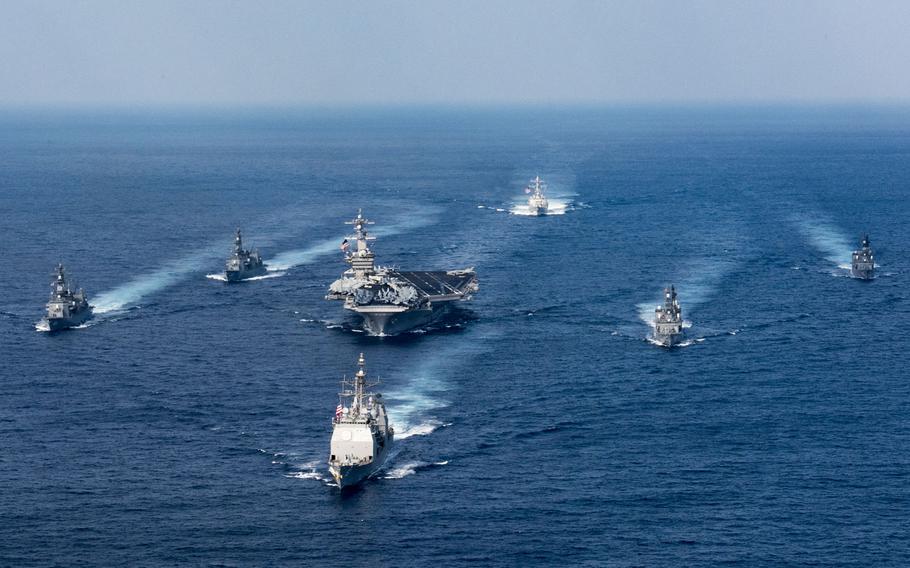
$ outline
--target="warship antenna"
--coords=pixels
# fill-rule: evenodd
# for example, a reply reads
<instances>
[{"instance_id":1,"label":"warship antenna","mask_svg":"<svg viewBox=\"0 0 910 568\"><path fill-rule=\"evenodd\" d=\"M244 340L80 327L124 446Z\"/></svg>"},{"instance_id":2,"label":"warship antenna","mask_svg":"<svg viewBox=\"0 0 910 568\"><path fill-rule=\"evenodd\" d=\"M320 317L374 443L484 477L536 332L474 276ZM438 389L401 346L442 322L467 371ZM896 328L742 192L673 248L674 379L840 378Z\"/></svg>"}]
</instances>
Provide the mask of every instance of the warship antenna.
<instances>
[{"instance_id":1,"label":"warship antenna","mask_svg":"<svg viewBox=\"0 0 910 568\"><path fill-rule=\"evenodd\" d=\"M356 374L355 385L355 394L354 405L357 409L358 415L361 411L365 377L365 361L363 353L360 353L358 360L358 366L359 368Z\"/></svg>"},{"instance_id":2,"label":"warship antenna","mask_svg":"<svg viewBox=\"0 0 910 568\"><path fill-rule=\"evenodd\" d=\"M235 238L235 248L234 246L235 253L239 253L242 249L242 244L241 229L237 227Z\"/></svg>"}]
</instances>

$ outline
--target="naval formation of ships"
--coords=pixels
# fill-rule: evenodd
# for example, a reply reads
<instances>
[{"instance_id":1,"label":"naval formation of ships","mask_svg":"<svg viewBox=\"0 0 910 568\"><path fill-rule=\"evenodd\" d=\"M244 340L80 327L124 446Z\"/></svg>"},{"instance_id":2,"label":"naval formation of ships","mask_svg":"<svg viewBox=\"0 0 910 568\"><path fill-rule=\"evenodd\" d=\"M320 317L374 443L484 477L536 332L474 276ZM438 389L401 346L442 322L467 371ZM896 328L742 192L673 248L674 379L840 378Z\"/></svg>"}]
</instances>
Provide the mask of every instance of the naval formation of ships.
<instances>
[{"instance_id":1,"label":"naval formation of ships","mask_svg":"<svg viewBox=\"0 0 910 568\"><path fill-rule=\"evenodd\" d=\"M374 224L358 212L357 216L346 224L353 225L353 234L342 241L341 248L349 268L329 286L325 299L342 301L344 309L362 317L364 331L377 336L394 335L425 326L438 320L457 302L469 301L479 288L474 268L428 271L405 271L377 265L369 243L376 238L368 234L367 226ZM379 471L389 455L394 439L394 433L381 394L368 390L378 384L367 382L365 360L361 352L353 380L344 379L333 421L328 466L336 485L342 489L353 487ZM93 310L83 289L75 290L68 285L63 265L59 264L54 274L51 297L46 307L46 330L59 331L80 326L93 317ZM668 348L680 345L685 337L683 317L675 286L671 285L664 290L664 302L655 309L652 325L654 342ZM258 251L244 248L240 229L236 229L232 253L225 263L224 280L232 284L267 274L268 270ZM851 273L856 279L869 280L874 278L875 262L868 235L863 235L860 249L852 253ZM545 184L538 175L527 188L529 209L532 215L547 215L549 205L544 193Z\"/></svg>"}]
</instances>

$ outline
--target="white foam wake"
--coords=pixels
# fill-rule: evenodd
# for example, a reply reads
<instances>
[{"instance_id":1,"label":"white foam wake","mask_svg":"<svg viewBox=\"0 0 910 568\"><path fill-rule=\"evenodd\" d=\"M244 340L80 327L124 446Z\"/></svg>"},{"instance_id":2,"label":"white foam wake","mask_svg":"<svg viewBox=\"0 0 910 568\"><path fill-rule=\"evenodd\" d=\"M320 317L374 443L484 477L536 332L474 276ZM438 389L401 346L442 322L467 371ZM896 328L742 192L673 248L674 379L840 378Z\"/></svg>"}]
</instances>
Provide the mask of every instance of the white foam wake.
<instances>
[{"instance_id":1,"label":"white foam wake","mask_svg":"<svg viewBox=\"0 0 910 568\"><path fill-rule=\"evenodd\" d=\"M407 373L412 379L396 390L386 391L384 395L388 401L388 411L398 439L429 435L438 429L450 425L439 420L433 413L450 405L447 394L451 386L446 378L452 376L460 364L490 348L494 335L487 333L480 342L470 337L464 337L436 352L433 358L422 362L418 368Z\"/></svg>"},{"instance_id":2,"label":"white foam wake","mask_svg":"<svg viewBox=\"0 0 910 568\"><path fill-rule=\"evenodd\" d=\"M799 229L814 247L822 253L827 260L834 264L839 268L848 270L851 268L852 250L847 237L837 227L830 223L817 219L796 219L795 221Z\"/></svg>"},{"instance_id":3,"label":"white foam wake","mask_svg":"<svg viewBox=\"0 0 910 568\"><path fill-rule=\"evenodd\" d=\"M434 466L443 466L449 464L448 460L443 460L445 461L434 462L412 461L389 470L383 477L386 479L400 479L410 475L413 475L417 470Z\"/></svg>"},{"instance_id":4,"label":"white foam wake","mask_svg":"<svg viewBox=\"0 0 910 568\"><path fill-rule=\"evenodd\" d=\"M288 251L279 254L266 262L272 270L284 271L294 267L311 263L319 258L339 251L339 245L341 240L337 238L332 238L320 242L314 245L305 248Z\"/></svg>"},{"instance_id":5,"label":"white foam wake","mask_svg":"<svg viewBox=\"0 0 910 568\"><path fill-rule=\"evenodd\" d=\"M328 473L324 462L320 460L313 460L302 464L290 465L296 470L285 474L284 477L288 478L310 480L315 480L327 484L334 484L334 481ZM275 464L283 464L285 463L277 459L272 461ZM281 454L275 454L276 458Z\"/></svg>"},{"instance_id":6,"label":"white foam wake","mask_svg":"<svg viewBox=\"0 0 910 568\"><path fill-rule=\"evenodd\" d=\"M559 215L563 215L568 211L573 210L573 202L567 199L553 198L548 198L549 204L546 215L550 216ZM513 204L509 211L512 215L527 216L536 216L536 213L532 211L527 202Z\"/></svg>"},{"instance_id":7,"label":"white foam wake","mask_svg":"<svg viewBox=\"0 0 910 568\"><path fill-rule=\"evenodd\" d=\"M136 276L124 284L97 296L92 302L95 315L101 315L121 311L130 306L138 304L140 300L149 295L160 291L178 282L199 270L218 256L219 251L224 247L218 246L212 247L168 264L163 267L146 274Z\"/></svg>"},{"instance_id":8,"label":"white foam wake","mask_svg":"<svg viewBox=\"0 0 910 568\"><path fill-rule=\"evenodd\" d=\"M341 254L339 247L343 238L339 236L324 240L305 248L292 250L280 254L265 262L271 270L282 271L312 263L322 257L332 254ZM389 236L406 232L432 223L434 216L438 213L439 209L427 207L411 213L403 218L389 225L380 225L372 234L379 236Z\"/></svg>"},{"instance_id":9,"label":"white foam wake","mask_svg":"<svg viewBox=\"0 0 910 568\"><path fill-rule=\"evenodd\" d=\"M402 426L400 431L396 430L395 437L397 439L406 439L415 436L425 436L430 434L441 427L446 427L450 425L450 423L444 423L438 420L432 419L427 420L416 424L412 426Z\"/></svg>"}]
</instances>

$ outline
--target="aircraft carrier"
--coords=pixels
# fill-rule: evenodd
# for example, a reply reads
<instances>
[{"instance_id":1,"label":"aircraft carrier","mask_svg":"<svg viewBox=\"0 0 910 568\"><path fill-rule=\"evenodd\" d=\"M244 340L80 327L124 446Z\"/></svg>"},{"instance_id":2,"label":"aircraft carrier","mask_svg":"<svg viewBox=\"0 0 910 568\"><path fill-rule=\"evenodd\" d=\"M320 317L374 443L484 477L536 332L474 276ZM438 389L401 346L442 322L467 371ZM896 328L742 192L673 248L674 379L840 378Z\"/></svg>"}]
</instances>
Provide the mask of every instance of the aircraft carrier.
<instances>
[{"instance_id":1,"label":"aircraft carrier","mask_svg":"<svg viewBox=\"0 0 910 568\"><path fill-rule=\"evenodd\" d=\"M346 223L354 226L355 250L350 251L350 242L347 237L340 245L346 261L352 267L343 273L342 277L331 284L326 299L344 301L344 308L362 316L364 329L372 336L392 336L432 323L444 315L454 302L470 300L479 287L474 268L446 271L404 271L376 266L374 255L367 242L376 238L368 235L366 226L373 224L359 212L357 217Z\"/></svg>"}]
</instances>

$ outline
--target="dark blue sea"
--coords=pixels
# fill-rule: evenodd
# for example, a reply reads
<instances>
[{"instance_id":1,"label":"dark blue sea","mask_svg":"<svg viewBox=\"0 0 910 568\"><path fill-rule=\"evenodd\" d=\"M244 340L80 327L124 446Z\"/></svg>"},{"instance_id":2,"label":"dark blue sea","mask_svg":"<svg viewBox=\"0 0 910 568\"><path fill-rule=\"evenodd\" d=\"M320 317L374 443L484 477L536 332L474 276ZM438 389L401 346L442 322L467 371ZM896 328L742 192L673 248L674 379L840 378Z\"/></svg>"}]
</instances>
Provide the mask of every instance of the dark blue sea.
<instances>
[{"instance_id":1,"label":"dark blue sea","mask_svg":"<svg viewBox=\"0 0 910 568\"><path fill-rule=\"evenodd\" d=\"M757 108L475 109L2 111L0 128L0 566L908 566L910 556L910 108ZM395 338L367 338L337 302L323 300L328 286L346 267L338 247L359 207L375 222L377 261L411 270L476 267L481 287L474 300L433 327ZM386 469L355 492L342 495L330 483L326 463L339 379L355 370L360 351L384 393L399 439ZM36 330L58 261L87 292L99 315L82 329L53 334ZM676 285L688 327L686 345L670 351L649 343L647 318L669 283ZM231 286L207 276L222 271L237 226L276 270L264 279ZM521 216L522 188L537 174L548 181L557 216ZM845 267L863 232L869 232L880 268L872 282L854 280Z\"/></svg>"}]
</instances>

